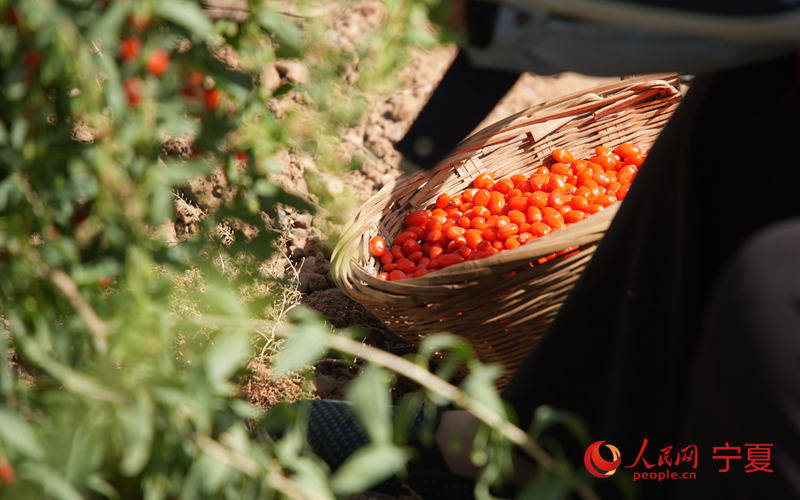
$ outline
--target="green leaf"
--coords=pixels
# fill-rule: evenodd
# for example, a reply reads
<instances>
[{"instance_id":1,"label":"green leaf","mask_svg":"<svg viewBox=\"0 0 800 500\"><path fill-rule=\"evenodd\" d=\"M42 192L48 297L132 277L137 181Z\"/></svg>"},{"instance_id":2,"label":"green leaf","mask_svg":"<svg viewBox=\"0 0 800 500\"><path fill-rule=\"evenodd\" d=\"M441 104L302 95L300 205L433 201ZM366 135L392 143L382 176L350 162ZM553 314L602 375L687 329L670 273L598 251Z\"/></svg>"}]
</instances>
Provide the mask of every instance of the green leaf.
<instances>
[{"instance_id":1,"label":"green leaf","mask_svg":"<svg viewBox=\"0 0 800 500\"><path fill-rule=\"evenodd\" d=\"M448 350L456 354L465 361L473 359L472 350L466 340L453 334L445 333L441 333L427 336L422 341L418 350L418 354L426 359L430 359L436 352Z\"/></svg>"},{"instance_id":2,"label":"green leaf","mask_svg":"<svg viewBox=\"0 0 800 500\"><path fill-rule=\"evenodd\" d=\"M79 493L72 483L67 480L56 470L44 465L26 463L19 467L19 476L27 480L40 484L46 493L48 498L55 498L63 500L83 500L83 496Z\"/></svg>"},{"instance_id":3,"label":"green leaf","mask_svg":"<svg viewBox=\"0 0 800 500\"><path fill-rule=\"evenodd\" d=\"M243 419L260 420L264 415L266 410L241 399L232 399L230 402L230 408L236 415Z\"/></svg>"},{"instance_id":4,"label":"green leaf","mask_svg":"<svg viewBox=\"0 0 800 500\"><path fill-rule=\"evenodd\" d=\"M586 445L590 442L590 434L585 424L579 416L564 410L556 409L547 405L541 405L534 411L534 418L530 428L529 433L532 439L538 440L543 431L556 424L564 425L575 437L580 442Z\"/></svg>"},{"instance_id":5,"label":"green leaf","mask_svg":"<svg viewBox=\"0 0 800 500\"><path fill-rule=\"evenodd\" d=\"M2 399L6 400L14 389L15 377L9 362L0 363L0 394L2 394ZM8 343L9 337L4 328L0 328L0 356L4 359L9 359L8 352Z\"/></svg>"},{"instance_id":6,"label":"green leaf","mask_svg":"<svg viewBox=\"0 0 800 500\"><path fill-rule=\"evenodd\" d=\"M227 135L236 128L235 122L228 120L224 120L218 119L213 116L209 116L202 121L202 126L199 133L195 139L193 146L203 150L217 150L224 141Z\"/></svg>"},{"instance_id":7,"label":"green leaf","mask_svg":"<svg viewBox=\"0 0 800 500\"><path fill-rule=\"evenodd\" d=\"M406 450L391 444L381 444L362 447L352 454L345 463L341 465L332 478L332 489L339 495L348 495L364 491L399 472L403 470L411 454Z\"/></svg>"},{"instance_id":8,"label":"green leaf","mask_svg":"<svg viewBox=\"0 0 800 500\"><path fill-rule=\"evenodd\" d=\"M296 473L291 477L295 484L301 491L304 498L310 498L322 500L332 500L335 498L331 492L328 481L329 479L325 469L324 462L303 457L299 457L292 465L292 468Z\"/></svg>"},{"instance_id":9,"label":"green leaf","mask_svg":"<svg viewBox=\"0 0 800 500\"><path fill-rule=\"evenodd\" d=\"M131 407L122 407L118 413L120 423L125 436L126 445L120 468L123 475L132 476L139 474L147 463L150 457L154 431L153 427L154 411L154 405L148 394L142 391L137 394L136 403Z\"/></svg>"},{"instance_id":10,"label":"green leaf","mask_svg":"<svg viewBox=\"0 0 800 500\"><path fill-rule=\"evenodd\" d=\"M211 38L215 35L214 29L209 19L198 4L182 0L173 0L169 1L154 2L155 12L159 15L172 22L207 40Z\"/></svg>"},{"instance_id":11,"label":"green leaf","mask_svg":"<svg viewBox=\"0 0 800 500\"><path fill-rule=\"evenodd\" d=\"M169 185L162 183L158 183L153 186L152 192L150 200L149 215L150 222L156 227L167 220L171 214L173 206L173 196Z\"/></svg>"},{"instance_id":12,"label":"green leaf","mask_svg":"<svg viewBox=\"0 0 800 500\"><path fill-rule=\"evenodd\" d=\"M347 399L353 403L352 409L361 424L372 441L376 443L390 443L392 434L391 403L389 392L391 377L387 371L374 365L368 365L360 375L350 383L346 393Z\"/></svg>"},{"instance_id":13,"label":"green leaf","mask_svg":"<svg viewBox=\"0 0 800 500\"><path fill-rule=\"evenodd\" d=\"M571 488L564 478L542 471L522 489L517 498L521 500L560 500L566 498Z\"/></svg>"},{"instance_id":14,"label":"green leaf","mask_svg":"<svg viewBox=\"0 0 800 500\"><path fill-rule=\"evenodd\" d=\"M103 86L108 104L117 116L123 116L126 111L127 106L118 66L114 62L113 57L107 54L101 53L95 56L99 68L104 74L106 79Z\"/></svg>"},{"instance_id":15,"label":"green leaf","mask_svg":"<svg viewBox=\"0 0 800 500\"><path fill-rule=\"evenodd\" d=\"M249 340L246 332L234 332L226 331L217 334L214 338L214 345L210 347L205 359L205 368L210 380L215 381L227 380L231 375L244 365L250 354Z\"/></svg>"},{"instance_id":16,"label":"green leaf","mask_svg":"<svg viewBox=\"0 0 800 500\"><path fill-rule=\"evenodd\" d=\"M321 358L327 350L327 336L331 334L324 326L322 322L316 319L310 319L297 325L290 330L291 334L285 343L273 368L276 375L282 376L292 371L299 370L311 364Z\"/></svg>"},{"instance_id":17,"label":"green leaf","mask_svg":"<svg viewBox=\"0 0 800 500\"><path fill-rule=\"evenodd\" d=\"M437 407L431 402L425 400L423 391L416 391L404 395L397 404L395 408L394 419L394 441L399 444L405 444L410 440L419 440L424 446L431 446L434 440L435 426ZM421 411L425 416L423 422L416 433L412 433L411 431L416 419Z\"/></svg>"},{"instance_id":18,"label":"green leaf","mask_svg":"<svg viewBox=\"0 0 800 500\"><path fill-rule=\"evenodd\" d=\"M299 427L295 424L292 428L290 428L278 442L275 450L278 458L283 461L289 462L297 460L305 443L304 428Z\"/></svg>"},{"instance_id":19,"label":"green leaf","mask_svg":"<svg viewBox=\"0 0 800 500\"><path fill-rule=\"evenodd\" d=\"M209 286L208 290L204 291L202 298L205 302L203 305L207 314L218 315L233 318L247 318L247 310L234 290L230 289L219 275L209 280ZM207 269L210 273L214 269Z\"/></svg>"},{"instance_id":20,"label":"green leaf","mask_svg":"<svg viewBox=\"0 0 800 500\"><path fill-rule=\"evenodd\" d=\"M201 62L207 72L215 77L222 88L229 92L239 95L242 90L250 91L253 87L253 81L251 76L241 71L232 70L215 58L213 54L209 53L206 47L200 46L193 46L187 54Z\"/></svg>"},{"instance_id":21,"label":"green leaf","mask_svg":"<svg viewBox=\"0 0 800 500\"><path fill-rule=\"evenodd\" d=\"M191 136L196 135L199 129L199 125L196 120L193 120L185 114L185 108L178 102L160 104L160 109L163 119L159 126L157 134L159 137L168 136L174 137Z\"/></svg>"},{"instance_id":22,"label":"green leaf","mask_svg":"<svg viewBox=\"0 0 800 500\"><path fill-rule=\"evenodd\" d=\"M436 36L432 30L428 27L428 17L422 5L415 4L411 6L406 34L406 41L429 49L435 47L438 41Z\"/></svg>"},{"instance_id":23,"label":"green leaf","mask_svg":"<svg viewBox=\"0 0 800 500\"><path fill-rule=\"evenodd\" d=\"M206 454L199 457L196 464L201 474L203 490L208 493L218 493L232 473L232 471L229 466L216 458Z\"/></svg>"},{"instance_id":24,"label":"green leaf","mask_svg":"<svg viewBox=\"0 0 800 500\"><path fill-rule=\"evenodd\" d=\"M316 213L316 207L306 200L298 196L292 194L282 190L274 197L276 201L299 209L313 214ZM266 206L271 200L267 197L259 197L262 207Z\"/></svg>"},{"instance_id":25,"label":"green leaf","mask_svg":"<svg viewBox=\"0 0 800 500\"><path fill-rule=\"evenodd\" d=\"M34 459L42 459L44 455L44 450L38 440L36 435L30 425L16 413L7 408L0 408L0 438L4 445Z\"/></svg>"},{"instance_id":26,"label":"green leaf","mask_svg":"<svg viewBox=\"0 0 800 500\"><path fill-rule=\"evenodd\" d=\"M108 430L111 423L109 414L103 411L96 411L88 410L79 419L75 417L71 418L71 434L66 456L59 459L59 468L65 477L73 479L84 477L102 468L106 454L111 445L105 438L108 434Z\"/></svg>"},{"instance_id":27,"label":"green leaf","mask_svg":"<svg viewBox=\"0 0 800 500\"><path fill-rule=\"evenodd\" d=\"M482 403L496 412L501 415L505 415L504 406L499 396L496 388L494 382L502 373L502 368L498 365L484 365L476 362L471 364L469 374L464 380L461 386L464 391L472 398Z\"/></svg>"},{"instance_id":28,"label":"green leaf","mask_svg":"<svg viewBox=\"0 0 800 500\"><path fill-rule=\"evenodd\" d=\"M80 371L71 368L66 365L57 362L48 357L40 357L39 362L40 366L53 376L62 382L65 388L77 394L102 400L119 402L123 397L111 388L104 386L99 380Z\"/></svg>"},{"instance_id":29,"label":"green leaf","mask_svg":"<svg viewBox=\"0 0 800 500\"><path fill-rule=\"evenodd\" d=\"M97 474L93 474L88 477L86 483L88 488L110 499L116 500L121 498L120 494L112 485Z\"/></svg>"},{"instance_id":30,"label":"green leaf","mask_svg":"<svg viewBox=\"0 0 800 500\"><path fill-rule=\"evenodd\" d=\"M285 16L268 8L264 8L259 13L257 17L258 23L267 31L277 37L280 44L279 50L284 50L289 55L298 55L303 52L304 46L300 30Z\"/></svg>"},{"instance_id":31,"label":"green leaf","mask_svg":"<svg viewBox=\"0 0 800 500\"><path fill-rule=\"evenodd\" d=\"M128 2L114 2L105 8L102 15L93 25L87 35L88 40L102 40L106 46L111 42L119 38L119 33L124 22L131 8L132 4Z\"/></svg>"},{"instance_id":32,"label":"green leaf","mask_svg":"<svg viewBox=\"0 0 800 500\"><path fill-rule=\"evenodd\" d=\"M8 144L8 131L6 126L4 122L0 122L0 145L4 146Z\"/></svg>"},{"instance_id":33,"label":"green leaf","mask_svg":"<svg viewBox=\"0 0 800 500\"><path fill-rule=\"evenodd\" d=\"M264 231L248 242L243 234L238 233L234 242L225 248L232 255L249 255L260 260L265 260L275 253L275 248L274 243L278 235L275 233ZM260 224L264 225L259 215L251 218L246 217L242 217L240 213L240 219L253 225Z\"/></svg>"},{"instance_id":34,"label":"green leaf","mask_svg":"<svg viewBox=\"0 0 800 500\"><path fill-rule=\"evenodd\" d=\"M21 150L26 139L30 125L29 121L24 116L19 116L14 119L12 123L10 136L11 140L11 144L16 150Z\"/></svg>"}]
</instances>

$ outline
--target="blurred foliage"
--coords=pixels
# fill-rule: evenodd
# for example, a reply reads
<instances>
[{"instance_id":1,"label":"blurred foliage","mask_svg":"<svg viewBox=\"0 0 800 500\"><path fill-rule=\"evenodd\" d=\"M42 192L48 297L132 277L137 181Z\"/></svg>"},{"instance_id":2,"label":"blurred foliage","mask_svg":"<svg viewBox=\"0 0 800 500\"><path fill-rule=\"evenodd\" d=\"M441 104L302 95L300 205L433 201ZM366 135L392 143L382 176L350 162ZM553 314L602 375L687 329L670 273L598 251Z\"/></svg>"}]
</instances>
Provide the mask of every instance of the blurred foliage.
<instances>
[{"instance_id":1,"label":"blurred foliage","mask_svg":"<svg viewBox=\"0 0 800 500\"><path fill-rule=\"evenodd\" d=\"M274 495L326 498L362 490L403 469L410 452L395 442L388 408L391 377L385 369L370 367L353 384L348 394L374 442L334 475L304 444L302 412L288 412L278 419L288 432L277 442L252 438L245 422L262 417L262 411L243 400L236 384L252 354L252 320L262 318L272 296L243 301L240 289L258 284L257 264L273 254L276 231L266 222L282 205L310 211L336 206L334 197L317 185L317 204L288 193L270 181L278 151L286 149L312 154L323 171L335 172L350 165L336 152L341 129L357 122L373 94L392 88L395 73L414 44L436 44L436 34L428 28L428 13L442 14L444 2L429 0L387 0L382 23L351 48L330 41L330 20L319 2L249 3L245 18L210 20L200 3L183 0L0 0L0 369L0 498L268 498ZM205 214L196 236L173 246L158 234L160 226L172 219L176 194L190 179L221 166L233 194L220 209ZM302 311L286 325L287 345L276 370L300 369L322 355L331 330L320 318ZM486 472L482 488L508 473L509 444L488 428L481 435ZM303 60L311 72L308 82L269 88L261 71L277 57ZM473 375L464 383L471 396L499 405L491 384L496 372L472 360ZM278 118L265 103L274 96L299 91L306 105ZM174 310L176 279L189 269L200 272L197 285L179 291L193 306L182 315ZM183 159L163 153L166 137L191 137L190 153ZM213 259L224 254L238 260L240 273L223 273ZM235 229L234 244L224 244L215 232L221 222ZM447 400L422 393L410 395L402 404ZM245 224L258 229L258 236L249 239L241 230ZM344 80L348 70L359 74L355 83Z\"/></svg>"}]
</instances>

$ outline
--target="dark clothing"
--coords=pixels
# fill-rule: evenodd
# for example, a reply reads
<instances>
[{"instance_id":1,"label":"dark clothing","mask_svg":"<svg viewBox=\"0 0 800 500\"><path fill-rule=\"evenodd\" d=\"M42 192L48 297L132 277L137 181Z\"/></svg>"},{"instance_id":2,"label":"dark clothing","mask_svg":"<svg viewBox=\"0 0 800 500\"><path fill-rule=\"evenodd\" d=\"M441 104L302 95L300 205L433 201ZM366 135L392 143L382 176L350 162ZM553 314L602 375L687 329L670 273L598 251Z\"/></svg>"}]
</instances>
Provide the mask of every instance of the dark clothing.
<instances>
[{"instance_id":1,"label":"dark clothing","mask_svg":"<svg viewBox=\"0 0 800 500\"><path fill-rule=\"evenodd\" d=\"M683 499L730 498L800 498L800 264L800 218L793 218L757 231L734 257L719 277L707 307L704 333L697 352L688 390L688 402L681 442L694 441L710 444L700 453L697 481L675 483L677 490L673 497ZM754 471L748 474L747 443L772 444L770 465L766 468L775 472ZM726 442L741 449L742 459L732 459L729 473L718 473L725 463L713 459L713 446L725 446Z\"/></svg>"},{"instance_id":2,"label":"dark clothing","mask_svg":"<svg viewBox=\"0 0 800 500\"><path fill-rule=\"evenodd\" d=\"M431 169L479 124L516 82L521 73L476 67L463 52L459 51L455 59L432 94L422 111L404 137L395 147L405 159L424 169ZM498 3L472 0L466 4L466 23L470 46L485 47L491 43L496 24Z\"/></svg>"},{"instance_id":3,"label":"dark clothing","mask_svg":"<svg viewBox=\"0 0 800 500\"><path fill-rule=\"evenodd\" d=\"M751 15L778 14L798 6L798 2L794 0L764 0L760 1L744 0L621 0L628 3L644 6L665 8L709 14L738 16Z\"/></svg>"},{"instance_id":4,"label":"dark clothing","mask_svg":"<svg viewBox=\"0 0 800 500\"><path fill-rule=\"evenodd\" d=\"M646 437L652 453L668 445L698 444L703 480L689 485L679 498L752 498L752 487L758 486L762 498L800 497L798 446L800 437L797 404L800 399L800 321L796 294L798 281L765 279L780 276L800 276L800 242L785 246L794 256L777 260L771 249L732 256L756 231L776 221L800 215L800 162L789 148L800 139L800 98L797 59L792 57L697 78L688 95L658 139L609 230L549 331L520 367L503 394L526 426L537 406L545 404L575 412L585 419L594 438L611 442L622 451L623 465L632 463ZM719 473L711 459L713 446L719 446L729 443L774 443L774 473ZM748 266L750 280L739 284L770 293L774 300L757 302L764 308L750 307L726 285L742 265ZM674 482L641 482L643 498L667 498ZM718 494L723 483L732 485L725 495ZM708 346L698 357L701 341Z\"/></svg>"},{"instance_id":5,"label":"dark clothing","mask_svg":"<svg viewBox=\"0 0 800 500\"><path fill-rule=\"evenodd\" d=\"M396 149L407 159L419 167L426 169L431 169L480 123L516 82L521 74L517 73L477 67L460 51L420 114L402 140L396 145Z\"/></svg>"}]
</instances>

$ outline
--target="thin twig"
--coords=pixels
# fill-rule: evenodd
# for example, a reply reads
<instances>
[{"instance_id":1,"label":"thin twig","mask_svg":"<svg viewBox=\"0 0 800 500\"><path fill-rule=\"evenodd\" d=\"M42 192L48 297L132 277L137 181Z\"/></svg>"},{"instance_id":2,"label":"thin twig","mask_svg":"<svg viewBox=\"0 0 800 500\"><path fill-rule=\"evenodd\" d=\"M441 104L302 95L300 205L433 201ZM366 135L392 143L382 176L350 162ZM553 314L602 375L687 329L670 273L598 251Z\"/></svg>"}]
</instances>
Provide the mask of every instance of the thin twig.
<instances>
[{"instance_id":1,"label":"thin twig","mask_svg":"<svg viewBox=\"0 0 800 500\"><path fill-rule=\"evenodd\" d=\"M257 477L262 466L252 459L233 450L205 435L199 435L194 438L195 445L205 453L250 477ZM268 472L267 479L274 488L290 498L301 500L305 497L292 480L280 472L281 466L271 459L265 466Z\"/></svg>"},{"instance_id":2,"label":"thin twig","mask_svg":"<svg viewBox=\"0 0 800 500\"><path fill-rule=\"evenodd\" d=\"M205 435L198 435L194 440L196 445L205 453L211 456L248 476L253 477L258 475L261 468L257 462L246 456L239 454L213 439Z\"/></svg>"},{"instance_id":3,"label":"thin twig","mask_svg":"<svg viewBox=\"0 0 800 500\"><path fill-rule=\"evenodd\" d=\"M80 293L79 289L72 279L65 273L58 269L53 269L48 273L50 280L69 301L72 306L84 321L93 337L95 346L99 352L104 353L107 351L107 345L108 327L99 317L93 309Z\"/></svg>"},{"instance_id":4,"label":"thin twig","mask_svg":"<svg viewBox=\"0 0 800 500\"><path fill-rule=\"evenodd\" d=\"M257 332L265 339L265 343L260 352L260 358L264 358L267 350L276 337L275 329L282 324L287 313L297 305L297 299L294 293L287 294L284 287L280 310L271 324L269 337L264 334ZM288 233L286 229L282 234L275 246L283 259L293 272L294 276L292 291L296 293L300 280L298 266L295 265L284 249L285 244ZM305 256L300 263L299 268L305 263ZM291 219L287 227L294 224Z\"/></svg>"}]
</instances>

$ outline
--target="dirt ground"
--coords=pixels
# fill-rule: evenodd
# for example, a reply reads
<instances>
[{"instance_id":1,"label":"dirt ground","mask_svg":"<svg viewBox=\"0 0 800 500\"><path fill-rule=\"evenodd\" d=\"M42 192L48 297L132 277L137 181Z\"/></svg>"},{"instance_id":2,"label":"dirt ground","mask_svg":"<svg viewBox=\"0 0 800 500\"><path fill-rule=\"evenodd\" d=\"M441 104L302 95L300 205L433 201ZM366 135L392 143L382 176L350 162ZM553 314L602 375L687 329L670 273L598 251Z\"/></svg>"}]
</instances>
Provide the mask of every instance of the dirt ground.
<instances>
[{"instance_id":1,"label":"dirt ground","mask_svg":"<svg viewBox=\"0 0 800 500\"><path fill-rule=\"evenodd\" d=\"M401 156L393 147L407 131L455 57L457 47L445 46L429 50L417 49L410 62L401 73L399 90L375 99L361 123L342 134L342 149L347 154L361 152L366 158L360 170L348 172L343 178L329 180L350 191L362 202L389 182L401 176ZM291 299L320 312L336 328L359 326L367 333L365 342L400 355L410 352L414 349L402 341L361 305L351 300L336 288L329 278L330 252L316 221L308 214L285 211L272 223L284 232L279 255L262 266L265 275L294 280L298 293ZM310 397L341 399L348 382L357 370L349 364L333 358L324 360L315 366L313 380L307 381L298 376L276 381L271 376L267 359L257 359L250 361L251 376L244 388L250 402L266 407L281 401ZM527 107L569 93L612 80L569 73L550 76L524 74L481 124L480 128ZM199 221L207 210L215 210L230 194L223 173L217 171L209 177L192 181L184 195L176 197L176 221L164 230L168 238L178 240L195 232ZM353 43L360 33L380 23L383 8L380 2L366 0L344 14L332 28L342 44ZM317 171L313 158L284 151L279 158L284 171L273 180L289 191L312 197L304 174L310 169ZM298 62L282 62L265 70L265 76L279 86L283 80L302 83L309 71ZM287 107L297 105L302 99L291 93L267 104L278 117ZM178 139L165 144L165 151L172 154L186 155L187 145ZM398 393L408 391L409 383L401 380L396 389ZM220 237L227 238L231 228L219 227Z\"/></svg>"}]
</instances>

